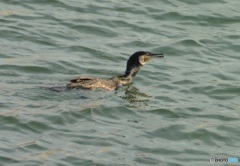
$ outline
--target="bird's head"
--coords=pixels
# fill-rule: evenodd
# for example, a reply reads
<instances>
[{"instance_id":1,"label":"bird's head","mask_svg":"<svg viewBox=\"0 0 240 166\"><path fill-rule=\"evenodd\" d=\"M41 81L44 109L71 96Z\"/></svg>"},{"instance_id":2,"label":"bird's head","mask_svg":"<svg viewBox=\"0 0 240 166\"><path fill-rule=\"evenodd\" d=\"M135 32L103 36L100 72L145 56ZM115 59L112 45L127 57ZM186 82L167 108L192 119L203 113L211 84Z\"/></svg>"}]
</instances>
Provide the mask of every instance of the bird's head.
<instances>
[{"instance_id":1,"label":"bird's head","mask_svg":"<svg viewBox=\"0 0 240 166\"><path fill-rule=\"evenodd\" d=\"M125 75L132 74L132 76L135 76L140 68L141 67L147 63L147 62L156 57L162 58L163 57L164 57L163 53L153 53L145 51L139 51L137 52L136 52L132 55L131 56L128 60L127 62L127 66L126 70Z\"/></svg>"}]
</instances>

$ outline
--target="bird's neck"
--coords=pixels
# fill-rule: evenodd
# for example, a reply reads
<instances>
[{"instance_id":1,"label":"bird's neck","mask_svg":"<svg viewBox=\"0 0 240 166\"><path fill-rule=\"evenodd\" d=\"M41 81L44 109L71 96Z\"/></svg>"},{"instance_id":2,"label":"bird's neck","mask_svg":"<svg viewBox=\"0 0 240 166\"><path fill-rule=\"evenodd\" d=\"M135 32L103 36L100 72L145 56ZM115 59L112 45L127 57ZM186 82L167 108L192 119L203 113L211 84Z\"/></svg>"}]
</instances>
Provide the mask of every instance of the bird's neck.
<instances>
[{"instance_id":1,"label":"bird's neck","mask_svg":"<svg viewBox=\"0 0 240 166\"><path fill-rule=\"evenodd\" d=\"M124 75L122 76L125 78L132 78L133 79L136 75L138 71L139 71L141 67L139 65L138 67L134 66L135 67L127 68Z\"/></svg>"},{"instance_id":2,"label":"bird's neck","mask_svg":"<svg viewBox=\"0 0 240 166\"><path fill-rule=\"evenodd\" d=\"M137 73L140 69L140 67L133 67L129 69L127 68L124 75L120 76L118 76L118 77L120 84L124 85L132 82Z\"/></svg>"},{"instance_id":3,"label":"bird's neck","mask_svg":"<svg viewBox=\"0 0 240 166\"><path fill-rule=\"evenodd\" d=\"M133 67L129 69L127 68L124 75L112 77L111 79L118 84L123 85L125 85L131 83L139 70L140 70L141 66L137 67Z\"/></svg>"}]
</instances>

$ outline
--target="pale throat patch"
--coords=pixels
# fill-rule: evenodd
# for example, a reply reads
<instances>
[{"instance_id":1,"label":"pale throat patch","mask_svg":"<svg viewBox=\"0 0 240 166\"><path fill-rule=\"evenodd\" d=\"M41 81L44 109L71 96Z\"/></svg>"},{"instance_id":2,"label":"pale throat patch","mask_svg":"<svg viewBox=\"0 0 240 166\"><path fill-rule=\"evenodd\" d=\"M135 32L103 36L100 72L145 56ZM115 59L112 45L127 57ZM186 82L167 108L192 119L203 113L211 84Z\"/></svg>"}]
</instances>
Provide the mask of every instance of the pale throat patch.
<instances>
[{"instance_id":1,"label":"pale throat patch","mask_svg":"<svg viewBox=\"0 0 240 166\"><path fill-rule=\"evenodd\" d=\"M143 65L151 59L149 56L143 55L139 57L139 62L142 66Z\"/></svg>"}]
</instances>

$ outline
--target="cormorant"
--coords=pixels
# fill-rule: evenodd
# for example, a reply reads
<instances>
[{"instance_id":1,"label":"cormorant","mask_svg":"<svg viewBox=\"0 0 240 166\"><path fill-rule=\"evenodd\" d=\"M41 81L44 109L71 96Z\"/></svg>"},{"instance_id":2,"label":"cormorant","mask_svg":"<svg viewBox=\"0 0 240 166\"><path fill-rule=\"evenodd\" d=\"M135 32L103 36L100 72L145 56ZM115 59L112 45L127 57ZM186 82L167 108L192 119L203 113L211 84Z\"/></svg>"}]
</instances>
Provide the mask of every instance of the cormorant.
<instances>
[{"instance_id":1,"label":"cormorant","mask_svg":"<svg viewBox=\"0 0 240 166\"><path fill-rule=\"evenodd\" d=\"M137 73L144 64L150 60L155 57L163 57L165 56L161 53L156 54L149 52L143 51L140 51L136 52L128 59L125 74L120 76L115 76L111 78L96 78L85 76L80 76L69 81L72 83L67 84L67 88L71 89L74 88L89 89L91 90L100 88L108 90L116 90L119 86L128 84L132 82Z\"/></svg>"}]
</instances>

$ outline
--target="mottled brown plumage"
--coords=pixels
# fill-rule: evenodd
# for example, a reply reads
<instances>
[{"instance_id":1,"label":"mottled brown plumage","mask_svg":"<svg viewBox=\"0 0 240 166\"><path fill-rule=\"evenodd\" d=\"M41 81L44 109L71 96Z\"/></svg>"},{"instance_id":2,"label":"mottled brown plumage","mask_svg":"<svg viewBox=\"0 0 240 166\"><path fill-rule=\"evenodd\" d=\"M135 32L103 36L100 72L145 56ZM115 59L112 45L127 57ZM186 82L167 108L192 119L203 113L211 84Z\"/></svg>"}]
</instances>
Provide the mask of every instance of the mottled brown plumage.
<instances>
[{"instance_id":1,"label":"mottled brown plumage","mask_svg":"<svg viewBox=\"0 0 240 166\"><path fill-rule=\"evenodd\" d=\"M133 79L136 75L137 73L144 64L154 57L163 57L163 53L155 54L148 52L143 51L139 51L139 52L134 53L129 59L127 63L127 67L124 75L120 76L117 76L110 78L103 79L90 77L86 76L82 76L75 78L70 81L72 83L67 84L68 89L69 88L75 88L88 89L92 89L90 90L101 88L101 89L112 90L116 90L119 86L129 84Z\"/></svg>"}]
</instances>

